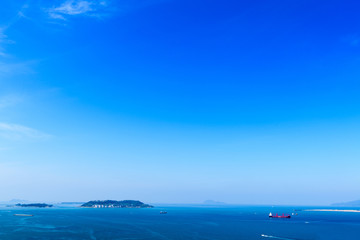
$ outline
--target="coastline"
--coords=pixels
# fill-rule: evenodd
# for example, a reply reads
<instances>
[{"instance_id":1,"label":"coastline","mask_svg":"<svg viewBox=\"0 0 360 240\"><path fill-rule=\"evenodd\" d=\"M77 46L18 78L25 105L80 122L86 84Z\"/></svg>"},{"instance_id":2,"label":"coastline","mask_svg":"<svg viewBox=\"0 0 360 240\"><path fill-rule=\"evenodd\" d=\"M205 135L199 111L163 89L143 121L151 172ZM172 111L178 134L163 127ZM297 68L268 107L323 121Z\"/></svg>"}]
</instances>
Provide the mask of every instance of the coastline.
<instances>
[{"instance_id":1,"label":"coastline","mask_svg":"<svg viewBox=\"0 0 360 240\"><path fill-rule=\"evenodd\" d=\"M307 209L302 211L308 211L323 212L345 212L360 213L360 210L348 210L332 209Z\"/></svg>"}]
</instances>

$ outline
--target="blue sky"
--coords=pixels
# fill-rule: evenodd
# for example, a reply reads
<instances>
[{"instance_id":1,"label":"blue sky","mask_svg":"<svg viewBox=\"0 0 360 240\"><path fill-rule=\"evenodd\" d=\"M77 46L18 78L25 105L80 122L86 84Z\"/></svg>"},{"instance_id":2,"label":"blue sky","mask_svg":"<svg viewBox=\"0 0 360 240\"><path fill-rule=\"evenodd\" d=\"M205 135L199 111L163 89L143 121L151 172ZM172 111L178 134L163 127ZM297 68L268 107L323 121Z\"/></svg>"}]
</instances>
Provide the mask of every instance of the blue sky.
<instances>
[{"instance_id":1,"label":"blue sky","mask_svg":"<svg viewBox=\"0 0 360 240\"><path fill-rule=\"evenodd\" d=\"M85 201L93 199L138 199L146 202L181 203L199 203L208 199L241 204L322 204L359 199L360 139L360 70L360 22L358 1L269 1L127 0L121 1L99 0L22 0L17 1L5 0L0 3L0 188L3 200L17 198L38 201Z\"/></svg>"}]
</instances>

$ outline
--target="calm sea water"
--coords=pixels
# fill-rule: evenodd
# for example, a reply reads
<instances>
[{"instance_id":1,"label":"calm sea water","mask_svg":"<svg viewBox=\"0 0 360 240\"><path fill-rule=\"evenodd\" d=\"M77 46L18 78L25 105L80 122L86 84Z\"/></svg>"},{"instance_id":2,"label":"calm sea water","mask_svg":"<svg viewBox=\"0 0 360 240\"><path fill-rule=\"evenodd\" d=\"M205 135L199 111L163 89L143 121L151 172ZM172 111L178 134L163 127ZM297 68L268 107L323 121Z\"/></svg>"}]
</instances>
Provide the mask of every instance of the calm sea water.
<instances>
[{"instance_id":1,"label":"calm sea water","mask_svg":"<svg viewBox=\"0 0 360 240\"><path fill-rule=\"evenodd\" d=\"M196 239L209 240L242 239L246 240L259 239L295 239L299 240L312 239L335 239L339 240L360 239L360 213L320 212L309 212L301 211L290 219L269 219L267 215L270 211L274 213L291 213L300 207L221 207L217 208L203 207L157 207L153 209L92 209L70 208L36 209L0 208L0 239L164 239ZM34 214L34 217L25 217L13 216L20 213ZM165 210L169 213L165 215L159 214L159 210Z\"/></svg>"}]
</instances>

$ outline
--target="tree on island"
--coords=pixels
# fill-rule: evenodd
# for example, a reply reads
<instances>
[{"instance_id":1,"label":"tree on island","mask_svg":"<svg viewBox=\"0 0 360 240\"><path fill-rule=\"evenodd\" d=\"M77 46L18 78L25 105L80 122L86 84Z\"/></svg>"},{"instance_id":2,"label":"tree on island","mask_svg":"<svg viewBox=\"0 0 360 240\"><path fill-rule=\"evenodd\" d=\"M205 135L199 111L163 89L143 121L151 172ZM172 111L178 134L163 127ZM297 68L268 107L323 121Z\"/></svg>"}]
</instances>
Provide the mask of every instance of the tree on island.
<instances>
[{"instance_id":1,"label":"tree on island","mask_svg":"<svg viewBox=\"0 0 360 240\"><path fill-rule=\"evenodd\" d=\"M21 207L33 207L42 208L53 207L53 205L51 205L43 203L39 203L25 204L21 204L19 203L14 206Z\"/></svg>"},{"instance_id":2,"label":"tree on island","mask_svg":"<svg viewBox=\"0 0 360 240\"><path fill-rule=\"evenodd\" d=\"M146 204L143 203L143 202L135 200L126 200L120 201L112 200L108 200L102 201L98 200L96 201L90 201L82 205L81 206L81 207L98 208L152 208L153 206Z\"/></svg>"}]
</instances>

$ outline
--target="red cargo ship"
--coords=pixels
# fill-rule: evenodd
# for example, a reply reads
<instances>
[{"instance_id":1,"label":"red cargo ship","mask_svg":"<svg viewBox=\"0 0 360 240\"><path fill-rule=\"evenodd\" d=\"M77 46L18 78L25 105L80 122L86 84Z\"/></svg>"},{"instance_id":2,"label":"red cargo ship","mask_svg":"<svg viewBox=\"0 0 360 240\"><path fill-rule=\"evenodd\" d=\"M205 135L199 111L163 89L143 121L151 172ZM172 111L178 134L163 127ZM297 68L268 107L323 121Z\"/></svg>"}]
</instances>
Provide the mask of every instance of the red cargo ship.
<instances>
[{"instance_id":1,"label":"red cargo ship","mask_svg":"<svg viewBox=\"0 0 360 240\"><path fill-rule=\"evenodd\" d=\"M283 215L285 214L280 215L276 214L277 215L272 215L272 214L270 211L269 217L272 218L291 218L291 216L289 215Z\"/></svg>"}]
</instances>

